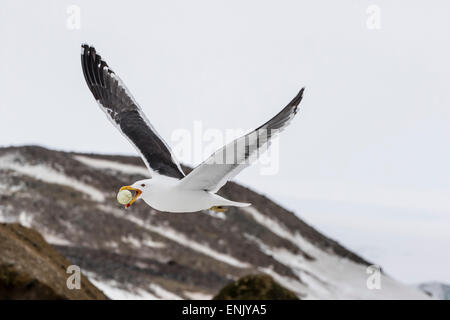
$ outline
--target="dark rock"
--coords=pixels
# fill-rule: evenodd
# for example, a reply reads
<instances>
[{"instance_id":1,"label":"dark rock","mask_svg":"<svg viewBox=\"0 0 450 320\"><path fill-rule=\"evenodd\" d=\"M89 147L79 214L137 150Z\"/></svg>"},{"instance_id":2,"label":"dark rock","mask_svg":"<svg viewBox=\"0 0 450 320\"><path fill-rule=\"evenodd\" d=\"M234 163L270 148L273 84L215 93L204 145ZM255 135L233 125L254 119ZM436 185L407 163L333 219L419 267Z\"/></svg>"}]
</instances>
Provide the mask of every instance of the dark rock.
<instances>
[{"instance_id":1,"label":"dark rock","mask_svg":"<svg viewBox=\"0 0 450 320\"><path fill-rule=\"evenodd\" d=\"M225 286L212 300L298 300L296 295L273 280L271 276L259 274L257 275L251 275L245 276L236 281Z\"/></svg>"},{"instance_id":2,"label":"dark rock","mask_svg":"<svg viewBox=\"0 0 450 320\"><path fill-rule=\"evenodd\" d=\"M105 295L89 282L87 278L82 275L81 280L81 288L70 290L67 286L67 278L71 275L66 273L67 267L72 264L61 255L50 245L44 240L40 234L33 230L22 226L18 224L7 224L1 223L0 228L0 299L84 299L106 299Z\"/></svg>"}]
</instances>

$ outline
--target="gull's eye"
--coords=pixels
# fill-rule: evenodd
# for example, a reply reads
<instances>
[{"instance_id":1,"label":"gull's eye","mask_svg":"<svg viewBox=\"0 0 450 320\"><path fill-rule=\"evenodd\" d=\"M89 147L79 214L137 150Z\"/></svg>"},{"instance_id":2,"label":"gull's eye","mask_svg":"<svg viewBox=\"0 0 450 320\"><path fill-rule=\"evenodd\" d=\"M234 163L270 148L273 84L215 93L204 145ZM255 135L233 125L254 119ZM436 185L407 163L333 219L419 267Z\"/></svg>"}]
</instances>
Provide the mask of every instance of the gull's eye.
<instances>
[{"instance_id":1,"label":"gull's eye","mask_svg":"<svg viewBox=\"0 0 450 320\"><path fill-rule=\"evenodd\" d=\"M141 184L141 187L145 187L145 184Z\"/></svg>"}]
</instances>

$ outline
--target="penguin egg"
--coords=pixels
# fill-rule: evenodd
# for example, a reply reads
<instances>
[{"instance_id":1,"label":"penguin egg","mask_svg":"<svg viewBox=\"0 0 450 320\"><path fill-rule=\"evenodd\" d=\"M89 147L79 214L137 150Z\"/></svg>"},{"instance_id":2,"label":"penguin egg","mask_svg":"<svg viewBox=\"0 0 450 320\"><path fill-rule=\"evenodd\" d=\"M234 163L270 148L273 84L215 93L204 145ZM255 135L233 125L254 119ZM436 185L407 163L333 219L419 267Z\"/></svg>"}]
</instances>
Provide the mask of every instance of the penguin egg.
<instances>
[{"instance_id":1,"label":"penguin egg","mask_svg":"<svg viewBox=\"0 0 450 320\"><path fill-rule=\"evenodd\" d=\"M119 191L117 195L117 200L119 203L124 205L129 203L132 199L132 193L128 190L121 190L123 191Z\"/></svg>"}]
</instances>

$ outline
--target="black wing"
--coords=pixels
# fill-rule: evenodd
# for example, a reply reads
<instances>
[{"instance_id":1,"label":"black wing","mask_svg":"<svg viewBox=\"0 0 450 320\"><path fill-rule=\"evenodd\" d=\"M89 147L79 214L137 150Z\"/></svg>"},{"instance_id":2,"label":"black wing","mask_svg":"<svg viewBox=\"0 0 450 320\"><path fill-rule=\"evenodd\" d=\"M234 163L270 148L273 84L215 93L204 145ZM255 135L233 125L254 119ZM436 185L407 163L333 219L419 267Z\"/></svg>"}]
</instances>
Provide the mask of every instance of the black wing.
<instances>
[{"instance_id":1,"label":"black wing","mask_svg":"<svg viewBox=\"0 0 450 320\"><path fill-rule=\"evenodd\" d=\"M107 64L96 52L94 47L85 44L82 45L81 60L82 67L85 79L89 88L102 109L110 120L134 146L140 154L148 169L154 174L159 174L180 179L185 176L178 162L168 146L158 134L150 123L133 97L117 75L109 68Z\"/></svg>"}]
</instances>

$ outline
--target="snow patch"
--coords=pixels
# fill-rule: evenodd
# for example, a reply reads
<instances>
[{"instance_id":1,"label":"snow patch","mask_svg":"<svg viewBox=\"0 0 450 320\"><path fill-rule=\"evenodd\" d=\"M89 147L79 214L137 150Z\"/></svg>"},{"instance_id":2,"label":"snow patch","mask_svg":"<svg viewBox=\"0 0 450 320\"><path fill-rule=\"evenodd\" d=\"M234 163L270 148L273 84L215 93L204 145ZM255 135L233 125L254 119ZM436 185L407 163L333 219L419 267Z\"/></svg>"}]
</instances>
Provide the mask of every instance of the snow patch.
<instances>
[{"instance_id":1,"label":"snow patch","mask_svg":"<svg viewBox=\"0 0 450 320\"><path fill-rule=\"evenodd\" d=\"M150 290L154 292L157 296L163 300L181 300L183 299L179 296L154 283L150 284Z\"/></svg>"},{"instance_id":2,"label":"snow patch","mask_svg":"<svg viewBox=\"0 0 450 320\"><path fill-rule=\"evenodd\" d=\"M3 223L17 223L18 221L17 217L14 215L13 215L9 213L13 210L11 206L9 205L0 205L0 222Z\"/></svg>"},{"instance_id":3,"label":"snow patch","mask_svg":"<svg viewBox=\"0 0 450 320\"><path fill-rule=\"evenodd\" d=\"M24 186L22 185L12 185L0 184L0 195L10 195L20 191L24 189ZM0 167L1 169L1 165L0 163Z\"/></svg>"},{"instance_id":4,"label":"snow patch","mask_svg":"<svg viewBox=\"0 0 450 320\"><path fill-rule=\"evenodd\" d=\"M292 291L298 295L300 297L304 296L304 290L303 290L305 287L302 283L297 280L290 277L283 276L274 271L273 269L269 268L265 268L259 267L261 268L257 268L262 272L265 273L270 276L277 282L284 287Z\"/></svg>"},{"instance_id":5,"label":"snow patch","mask_svg":"<svg viewBox=\"0 0 450 320\"><path fill-rule=\"evenodd\" d=\"M45 240L49 243L55 245L60 245L67 246L71 245L71 243L65 239L51 234L42 234Z\"/></svg>"},{"instance_id":6,"label":"snow patch","mask_svg":"<svg viewBox=\"0 0 450 320\"><path fill-rule=\"evenodd\" d=\"M196 242L190 239L183 234L173 229L166 226L161 226L143 225L143 227L147 229L171 240L181 245L208 256L214 259L225 263L235 267L242 268L248 268L252 266L247 263L241 261L231 256L217 251L211 248L207 245ZM135 220L134 217L130 217L132 221Z\"/></svg>"},{"instance_id":7,"label":"snow patch","mask_svg":"<svg viewBox=\"0 0 450 320\"><path fill-rule=\"evenodd\" d=\"M108 170L112 170L122 172L126 174L137 174L142 175L146 177L150 177L150 174L147 168L142 167L135 165L125 164L115 161L108 160L102 159L98 159L79 155L77 155L72 158L88 166L98 169Z\"/></svg>"},{"instance_id":8,"label":"snow patch","mask_svg":"<svg viewBox=\"0 0 450 320\"><path fill-rule=\"evenodd\" d=\"M118 283L114 281L103 282L95 280L91 278L90 280L94 285L105 293L110 299L115 300L158 300L158 297L147 291L141 289L137 289L133 292L118 287Z\"/></svg>"},{"instance_id":9,"label":"snow patch","mask_svg":"<svg viewBox=\"0 0 450 320\"><path fill-rule=\"evenodd\" d=\"M161 286L154 283L149 285L149 291L144 290L140 288L131 290L122 288L116 281L112 280L105 281L103 280L98 280L97 274L90 272L83 272L89 280L107 296L111 299L116 300L182 300L181 297L169 291Z\"/></svg>"},{"instance_id":10,"label":"snow patch","mask_svg":"<svg viewBox=\"0 0 450 320\"><path fill-rule=\"evenodd\" d=\"M18 218L18 222L23 226L29 228L31 228L33 219L32 215L31 215L24 211L21 211Z\"/></svg>"},{"instance_id":11,"label":"snow patch","mask_svg":"<svg viewBox=\"0 0 450 320\"><path fill-rule=\"evenodd\" d=\"M103 211L114 215L121 218L126 219L136 224L145 229L158 234L181 245L208 256L214 259L238 268L251 268L250 264L241 261L229 255L217 251L211 248L207 244L202 244L190 239L183 234L167 226L154 226L137 217L130 215L125 215L119 210L103 205L98 207Z\"/></svg>"},{"instance_id":12,"label":"snow patch","mask_svg":"<svg viewBox=\"0 0 450 320\"><path fill-rule=\"evenodd\" d=\"M31 229L33 220L33 215L28 213L25 211L21 211L18 216L5 214L3 210L2 209L7 207L1 207L0 205L0 222L3 223L18 223L23 226Z\"/></svg>"},{"instance_id":13,"label":"snow patch","mask_svg":"<svg viewBox=\"0 0 450 320\"><path fill-rule=\"evenodd\" d=\"M440 300L450 300L450 285L444 284L445 283L434 282L430 282L428 283L424 283L419 285L418 288L422 291L430 295L432 298Z\"/></svg>"},{"instance_id":14,"label":"snow patch","mask_svg":"<svg viewBox=\"0 0 450 320\"><path fill-rule=\"evenodd\" d=\"M126 237L124 236L121 238L122 242L129 244L136 248L141 248L141 246L144 246L154 248L161 248L165 247L165 244L161 242L153 241L150 237L144 238L146 239L141 240L130 235Z\"/></svg>"},{"instance_id":15,"label":"snow patch","mask_svg":"<svg viewBox=\"0 0 450 320\"><path fill-rule=\"evenodd\" d=\"M126 236L122 236L121 238L122 242L129 244L134 247L136 248L140 248L141 247L141 243L140 240L130 235Z\"/></svg>"},{"instance_id":16,"label":"snow patch","mask_svg":"<svg viewBox=\"0 0 450 320\"><path fill-rule=\"evenodd\" d=\"M224 220L226 220L226 215L222 212L217 212L213 210L206 210L202 211L202 212L212 217Z\"/></svg>"},{"instance_id":17,"label":"snow patch","mask_svg":"<svg viewBox=\"0 0 450 320\"><path fill-rule=\"evenodd\" d=\"M142 245L149 247L156 248L164 248L166 245L164 243L155 241L150 238L145 238L147 239L142 240Z\"/></svg>"},{"instance_id":18,"label":"snow patch","mask_svg":"<svg viewBox=\"0 0 450 320\"><path fill-rule=\"evenodd\" d=\"M114 241L108 241L104 243L104 246L109 248L116 249L119 247L118 243Z\"/></svg>"},{"instance_id":19,"label":"snow patch","mask_svg":"<svg viewBox=\"0 0 450 320\"><path fill-rule=\"evenodd\" d=\"M117 282L113 280L103 281L105 280L98 280L98 277L95 273L83 271L84 275L99 289L108 297L113 300L158 300L158 297L151 293L147 291L140 289L133 290L129 290L121 288Z\"/></svg>"},{"instance_id":20,"label":"snow patch","mask_svg":"<svg viewBox=\"0 0 450 320\"><path fill-rule=\"evenodd\" d=\"M315 258L315 260L307 260L300 254L296 254L283 248L271 248L254 237L247 235L259 245L261 251L289 268L301 279L304 284L300 283L300 288L298 283L293 286L287 283L286 279L281 278L277 279L277 274L273 273L274 279L296 293L301 292L306 293L305 299L428 299L426 295L414 288L401 283L381 273L381 290L370 290L366 284L369 276L366 265L360 264L330 252L324 251L308 241L297 232L292 232L277 221L264 215L251 206L243 210L251 215L259 223L278 236L291 242L302 251ZM260 270L269 274L272 270L265 268Z\"/></svg>"},{"instance_id":21,"label":"snow patch","mask_svg":"<svg viewBox=\"0 0 450 320\"><path fill-rule=\"evenodd\" d=\"M299 245L297 234L295 235L290 232L287 228L277 221L265 215L260 213L258 210L253 207L240 208L242 210L250 214L256 222L257 222L268 229L275 234L284 239L289 241L295 245Z\"/></svg>"},{"instance_id":22,"label":"snow patch","mask_svg":"<svg viewBox=\"0 0 450 320\"><path fill-rule=\"evenodd\" d=\"M184 291L183 294L191 300L211 300L213 296L209 294L201 292L196 292Z\"/></svg>"},{"instance_id":23,"label":"snow patch","mask_svg":"<svg viewBox=\"0 0 450 320\"><path fill-rule=\"evenodd\" d=\"M53 169L43 164L33 165L25 164L21 165L14 160L20 159L20 155L8 154L0 158L0 169L12 170L20 174L28 176L44 182L66 186L88 195L93 201L103 202L105 198L101 191L93 187L79 181Z\"/></svg>"}]
</instances>

